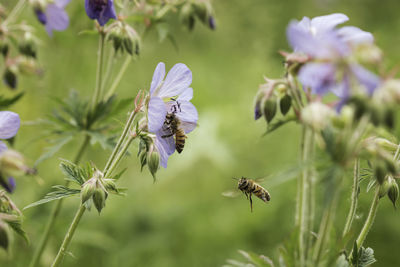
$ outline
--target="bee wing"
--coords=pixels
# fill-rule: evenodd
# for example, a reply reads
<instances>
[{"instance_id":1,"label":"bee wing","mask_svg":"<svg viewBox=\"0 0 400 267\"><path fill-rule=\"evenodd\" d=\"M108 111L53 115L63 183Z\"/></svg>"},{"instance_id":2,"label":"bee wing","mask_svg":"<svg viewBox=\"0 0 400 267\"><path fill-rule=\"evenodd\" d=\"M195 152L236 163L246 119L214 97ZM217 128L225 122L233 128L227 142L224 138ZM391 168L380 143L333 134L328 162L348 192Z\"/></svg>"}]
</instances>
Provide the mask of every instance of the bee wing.
<instances>
[{"instance_id":1,"label":"bee wing","mask_svg":"<svg viewBox=\"0 0 400 267\"><path fill-rule=\"evenodd\" d=\"M264 178L258 178L254 179L255 182L260 184L261 183L265 182L267 180Z\"/></svg>"},{"instance_id":2,"label":"bee wing","mask_svg":"<svg viewBox=\"0 0 400 267\"><path fill-rule=\"evenodd\" d=\"M236 190L227 190L229 191L222 192L222 196L232 198L238 197L241 193L240 191Z\"/></svg>"},{"instance_id":3,"label":"bee wing","mask_svg":"<svg viewBox=\"0 0 400 267\"><path fill-rule=\"evenodd\" d=\"M198 124L194 122L181 121L181 128L184 130L185 134L186 134L194 130Z\"/></svg>"}]
</instances>

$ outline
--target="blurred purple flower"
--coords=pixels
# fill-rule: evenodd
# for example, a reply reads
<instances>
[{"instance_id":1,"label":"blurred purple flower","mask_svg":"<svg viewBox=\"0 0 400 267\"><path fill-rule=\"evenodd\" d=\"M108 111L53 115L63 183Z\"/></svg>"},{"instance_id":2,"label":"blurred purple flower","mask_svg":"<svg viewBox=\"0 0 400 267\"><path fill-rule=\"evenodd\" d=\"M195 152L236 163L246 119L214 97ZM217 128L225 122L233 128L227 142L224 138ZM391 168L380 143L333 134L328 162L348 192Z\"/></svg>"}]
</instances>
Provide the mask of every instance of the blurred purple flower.
<instances>
[{"instance_id":1,"label":"blurred purple flower","mask_svg":"<svg viewBox=\"0 0 400 267\"><path fill-rule=\"evenodd\" d=\"M300 22L296 21L292 21L287 28L287 36L289 43L295 52L302 52L313 58L324 59L335 59L335 58L348 56L351 52L352 45L353 46L364 43L372 44L374 40L372 34L364 31L356 27L348 26L337 29L336 26L349 20L348 17L343 14L337 13L329 15L317 17L310 20L308 17L304 17Z\"/></svg>"},{"instance_id":2,"label":"blurred purple flower","mask_svg":"<svg viewBox=\"0 0 400 267\"><path fill-rule=\"evenodd\" d=\"M115 10L113 3L113 0L85 0L85 9L87 14L90 19L96 19L99 23L102 27L103 26L107 23L109 19L115 19L117 18Z\"/></svg>"},{"instance_id":3,"label":"blurred purple flower","mask_svg":"<svg viewBox=\"0 0 400 267\"><path fill-rule=\"evenodd\" d=\"M380 82L379 78L374 74L356 63L346 61L350 55L354 47L360 44L372 44L374 40L372 34L364 31L356 27L350 26L343 27L338 29L336 26L347 21L348 17L344 14L336 13L311 19L304 17L300 22L296 21L292 21L289 25L287 31L287 37L290 44L295 51L304 53L317 62L312 61L303 65L299 72L298 77L305 88L310 88L312 93L320 95L324 95L331 91L341 99L338 109L344 104L351 94L351 88L355 81L364 87L366 92L371 95Z\"/></svg>"},{"instance_id":4,"label":"blurred purple flower","mask_svg":"<svg viewBox=\"0 0 400 267\"><path fill-rule=\"evenodd\" d=\"M0 139L8 139L14 137L18 131L20 126L20 120L19 115L13 112L7 111L0 111ZM14 190L15 186L15 181L13 177L2 177L0 173L0 185L4 187L8 192L12 192ZM7 150L7 146L4 142L0 141L0 154ZM1 169L0 172L1 174Z\"/></svg>"},{"instance_id":5,"label":"blurred purple flower","mask_svg":"<svg viewBox=\"0 0 400 267\"><path fill-rule=\"evenodd\" d=\"M71 0L56 0L52 3L49 3L44 9L36 8L35 13L38 19L41 23L45 25L46 30L49 35L52 36L52 31L54 30L58 31L62 31L66 29L69 25L69 19L68 15L64 10L66 6Z\"/></svg>"},{"instance_id":6,"label":"blurred purple flower","mask_svg":"<svg viewBox=\"0 0 400 267\"><path fill-rule=\"evenodd\" d=\"M172 67L164 81L165 73L165 64L161 62L157 65L154 73L150 89L150 98L148 106L148 127L149 131L156 134L155 143L161 159L161 164L165 169L167 166L167 161L169 156L175 152L175 141L173 136L169 137L165 137L168 133L164 126L167 113L174 113L176 117L180 120L180 125L186 134L194 130L197 124L198 116L197 110L190 101L193 96L193 89L189 87L192 81L192 74L190 70L185 64L179 63Z\"/></svg>"}]
</instances>

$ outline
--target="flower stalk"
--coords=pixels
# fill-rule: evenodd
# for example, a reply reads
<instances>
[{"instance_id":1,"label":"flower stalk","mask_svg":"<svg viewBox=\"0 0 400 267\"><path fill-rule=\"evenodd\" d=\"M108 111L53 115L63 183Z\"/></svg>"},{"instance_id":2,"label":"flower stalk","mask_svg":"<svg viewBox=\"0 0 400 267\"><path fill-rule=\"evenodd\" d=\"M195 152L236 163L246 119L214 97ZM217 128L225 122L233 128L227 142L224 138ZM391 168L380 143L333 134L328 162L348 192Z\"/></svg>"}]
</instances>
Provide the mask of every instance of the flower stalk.
<instances>
[{"instance_id":1,"label":"flower stalk","mask_svg":"<svg viewBox=\"0 0 400 267\"><path fill-rule=\"evenodd\" d=\"M342 235L342 239L346 237L350 231L352 223L354 219L356 212L358 200L359 185L360 177L360 160L358 157L355 161L354 167L353 182L351 199L351 203L350 208L343 231Z\"/></svg>"},{"instance_id":2,"label":"flower stalk","mask_svg":"<svg viewBox=\"0 0 400 267\"><path fill-rule=\"evenodd\" d=\"M63 201L63 199L61 199L57 201L52 210L49 218L40 241L39 244L34 253L34 255L30 263L29 267L36 267L46 246L49 239L50 233L52 231L55 222L61 209ZM90 136L86 134L84 141L81 146L73 162L74 164L78 164L80 161L82 157L90 142ZM69 181L65 181L65 186L69 186Z\"/></svg>"},{"instance_id":3,"label":"flower stalk","mask_svg":"<svg viewBox=\"0 0 400 267\"><path fill-rule=\"evenodd\" d=\"M26 3L26 0L19 0L10 13L6 19L4 20L3 25L6 25L10 23L15 19L16 19L19 14L22 10Z\"/></svg>"},{"instance_id":4,"label":"flower stalk","mask_svg":"<svg viewBox=\"0 0 400 267\"><path fill-rule=\"evenodd\" d=\"M108 92L106 93L105 98L106 99L107 99L113 95L120 82L128 67L132 59L130 56L127 56L125 60L111 86Z\"/></svg>"},{"instance_id":5,"label":"flower stalk","mask_svg":"<svg viewBox=\"0 0 400 267\"><path fill-rule=\"evenodd\" d=\"M95 108L99 100L101 95L102 85L103 80L102 79L103 64L104 50L105 34L102 30L102 28L100 28L99 33L99 39L98 54L98 58L96 76L96 82L95 89L93 97L92 108Z\"/></svg>"}]
</instances>

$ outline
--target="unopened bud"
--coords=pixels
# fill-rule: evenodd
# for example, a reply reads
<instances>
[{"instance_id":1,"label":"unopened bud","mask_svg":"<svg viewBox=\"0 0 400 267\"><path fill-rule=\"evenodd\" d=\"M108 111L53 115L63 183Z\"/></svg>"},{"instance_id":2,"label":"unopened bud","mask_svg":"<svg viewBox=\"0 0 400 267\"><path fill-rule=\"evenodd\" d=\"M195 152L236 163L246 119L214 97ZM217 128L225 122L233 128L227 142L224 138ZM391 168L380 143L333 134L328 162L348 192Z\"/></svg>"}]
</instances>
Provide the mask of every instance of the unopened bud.
<instances>
[{"instance_id":1,"label":"unopened bud","mask_svg":"<svg viewBox=\"0 0 400 267\"><path fill-rule=\"evenodd\" d=\"M118 190L114 179L104 179L102 180L104 187L107 189L105 190L117 192Z\"/></svg>"},{"instance_id":2,"label":"unopened bud","mask_svg":"<svg viewBox=\"0 0 400 267\"><path fill-rule=\"evenodd\" d=\"M9 243L9 232L7 228L7 226L4 222L0 221L0 247L1 247L6 250L8 249Z\"/></svg>"},{"instance_id":3,"label":"unopened bud","mask_svg":"<svg viewBox=\"0 0 400 267\"><path fill-rule=\"evenodd\" d=\"M385 179L381 185L380 184L379 193L379 197L381 198L385 196L388 192L390 187L390 184L389 179Z\"/></svg>"},{"instance_id":4,"label":"unopened bud","mask_svg":"<svg viewBox=\"0 0 400 267\"><path fill-rule=\"evenodd\" d=\"M117 21L110 25L107 31L108 31L108 40L112 41L114 48L115 52L118 52L120 49L122 52L127 51L131 55L135 54L139 54L139 46L140 40L139 36L135 30L128 24L121 21Z\"/></svg>"},{"instance_id":5,"label":"unopened bud","mask_svg":"<svg viewBox=\"0 0 400 267\"><path fill-rule=\"evenodd\" d=\"M1 175L5 177L16 176L21 176L27 174L31 174L35 171L31 169L26 166L24 158L20 153L11 149L8 149L6 150L0 154L0 169Z\"/></svg>"},{"instance_id":6,"label":"unopened bud","mask_svg":"<svg viewBox=\"0 0 400 267\"><path fill-rule=\"evenodd\" d=\"M6 68L3 74L3 80L6 85L12 89L15 89L17 87L17 83L18 81L16 72L9 68Z\"/></svg>"},{"instance_id":7,"label":"unopened bud","mask_svg":"<svg viewBox=\"0 0 400 267\"><path fill-rule=\"evenodd\" d=\"M154 180L155 180L156 176L156 172L158 171L160 163L160 158L159 153L155 148L154 144L153 144L148 153L147 159L147 163L149 170L152 175Z\"/></svg>"},{"instance_id":8,"label":"unopened bud","mask_svg":"<svg viewBox=\"0 0 400 267\"><path fill-rule=\"evenodd\" d=\"M383 184L384 181L386 176L386 168L384 163L380 161L378 161L375 166L374 171L375 176L379 184Z\"/></svg>"},{"instance_id":9,"label":"unopened bud","mask_svg":"<svg viewBox=\"0 0 400 267\"><path fill-rule=\"evenodd\" d=\"M19 52L26 56L29 57L36 58L36 46L35 41L31 33L30 32L26 32L24 35L24 37L20 43L18 45Z\"/></svg>"},{"instance_id":10,"label":"unopened bud","mask_svg":"<svg viewBox=\"0 0 400 267\"><path fill-rule=\"evenodd\" d=\"M273 94L264 102L263 107L264 118L266 119L267 123L270 123L275 116L277 111L277 97Z\"/></svg>"},{"instance_id":11,"label":"unopened bud","mask_svg":"<svg viewBox=\"0 0 400 267\"><path fill-rule=\"evenodd\" d=\"M95 178L91 178L82 185L81 194L81 203L83 204L92 197L97 187L96 185L97 183L97 179Z\"/></svg>"},{"instance_id":12,"label":"unopened bud","mask_svg":"<svg viewBox=\"0 0 400 267\"><path fill-rule=\"evenodd\" d=\"M93 194L93 202L95 206L99 213L100 213L103 208L105 207L107 195L108 195L104 188L98 186Z\"/></svg>"},{"instance_id":13,"label":"unopened bud","mask_svg":"<svg viewBox=\"0 0 400 267\"><path fill-rule=\"evenodd\" d=\"M187 3L183 5L180 11L180 19L182 23L183 24L187 26L189 30L193 30L195 22L195 19L193 13L194 13L194 9L191 3L187 2Z\"/></svg>"},{"instance_id":14,"label":"unopened bud","mask_svg":"<svg viewBox=\"0 0 400 267\"><path fill-rule=\"evenodd\" d=\"M280 100L280 110L282 114L282 115L286 115L290 109L291 108L292 100L291 96L287 94L285 94Z\"/></svg>"},{"instance_id":15,"label":"unopened bud","mask_svg":"<svg viewBox=\"0 0 400 267\"><path fill-rule=\"evenodd\" d=\"M387 193L388 194L388 198L390 199L396 209L396 202L399 196L399 188L397 183L394 178L390 177L389 182L389 189Z\"/></svg>"},{"instance_id":16,"label":"unopened bud","mask_svg":"<svg viewBox=\"0 0 400 267\"><path fill-rule=\"evenodd\" d=\"M303 122L307 125L311 127L315 130L321 130L325 128L330 122L335 113L334 112L331 108L324 104L320 102L313 102L304 108L301 113L301 118Z\"/></svg>"}]
</instances>

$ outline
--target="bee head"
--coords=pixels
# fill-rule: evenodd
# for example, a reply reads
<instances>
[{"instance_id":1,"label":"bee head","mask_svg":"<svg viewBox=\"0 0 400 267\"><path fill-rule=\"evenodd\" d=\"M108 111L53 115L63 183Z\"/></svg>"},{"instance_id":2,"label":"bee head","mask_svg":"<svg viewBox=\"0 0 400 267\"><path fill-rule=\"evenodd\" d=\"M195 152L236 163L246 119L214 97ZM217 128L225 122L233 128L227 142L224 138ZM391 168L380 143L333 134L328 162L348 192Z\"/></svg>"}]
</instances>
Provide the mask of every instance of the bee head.
<instances>
[{"instance_id":1,"label":"bee head","mask_svg":"<svg viewBox=\"0 0 400 267\"><path fill-rule=\"evenodd\" d=\"M238 182L238 187L241 188L247 184L247 179L243 177L239 179Z\"/></svg>"}]
</instances>

